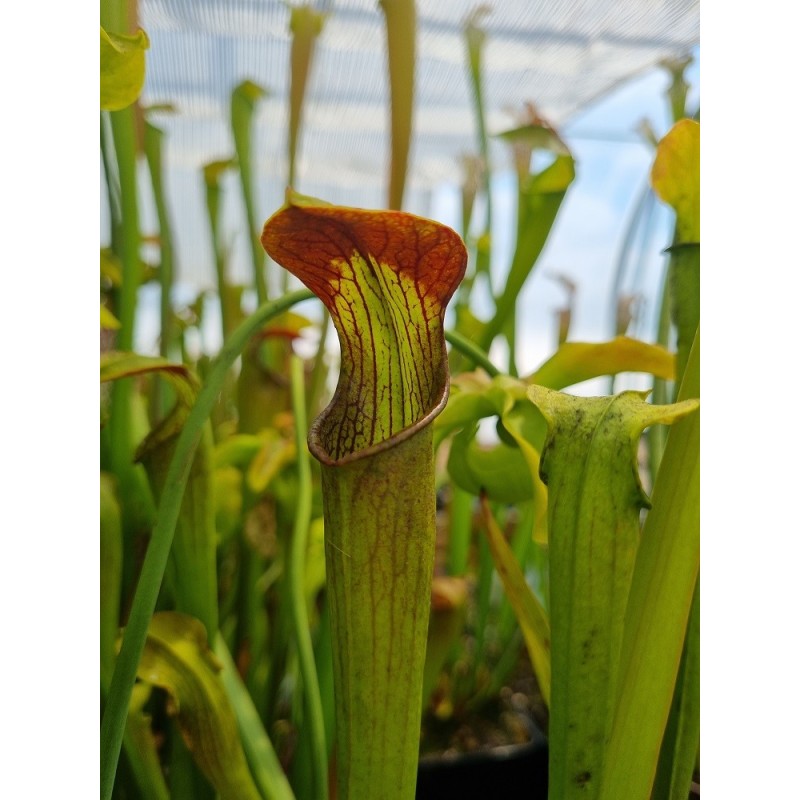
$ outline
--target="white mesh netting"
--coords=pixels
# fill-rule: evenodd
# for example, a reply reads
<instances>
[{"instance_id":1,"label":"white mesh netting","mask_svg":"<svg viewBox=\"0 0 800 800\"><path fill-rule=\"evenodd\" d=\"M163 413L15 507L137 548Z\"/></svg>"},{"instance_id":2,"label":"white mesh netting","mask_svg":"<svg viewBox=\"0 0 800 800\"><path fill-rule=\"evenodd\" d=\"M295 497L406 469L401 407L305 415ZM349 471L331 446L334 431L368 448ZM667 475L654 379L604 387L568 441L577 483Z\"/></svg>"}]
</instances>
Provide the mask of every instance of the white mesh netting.
<instances>
[{"instance_id":1,"label":"white mesh netting","mask_svg":"<svg viewBox=\"0 0 800 800\"><path fill-rule=\"evenodd\" d=\"M175 223L179 278L200 287L213 285L213 265L205 218L202 167L208 162L234 155L230 121L230 91L248 78L270 93L258 104L253 135L253 156L258 178L256 203L265 218L281 204L287 176L288 83L290 44L288 3L276 0L140 0L139 23L151 39L142 105L172 103L174 113L154 112L148 118L165 132L165 183ZM531 100L544 117L556 125L624 80L664 59L685 54L699 39L699 3L694 0L592 2L588 0L498 0L480 20L485 33L483 84L489 134L513 127L525 103ZM369 207L385 206L389 139L389 99L384 17L376 0L322 0L315 8L329 12L317 45L308 87L295 184L299 191L339 203ZM405 200L406 209L424 214L432 189L443 182L458 183L461 178L460 157L477 151L477 133L467 66L463 23L477 5L456 0L417 0L418 36L414 131ZM224 212L232 251L245 246L241 226L233 222L241 213L238 188L233 173L226 178ZM495 169L509 163L506 148L495 142L490 153ZM238 270L234 252L231 268Z\"/></svg>"}]
</instances>

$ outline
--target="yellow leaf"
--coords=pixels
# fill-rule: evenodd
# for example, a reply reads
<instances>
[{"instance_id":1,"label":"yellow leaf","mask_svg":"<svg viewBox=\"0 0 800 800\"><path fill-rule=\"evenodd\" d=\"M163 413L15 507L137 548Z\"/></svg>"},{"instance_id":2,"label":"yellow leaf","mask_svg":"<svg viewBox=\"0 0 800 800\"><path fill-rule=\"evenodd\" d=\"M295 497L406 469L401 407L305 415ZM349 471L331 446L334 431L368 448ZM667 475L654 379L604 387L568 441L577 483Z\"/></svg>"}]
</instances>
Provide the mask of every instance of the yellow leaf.
<instances>
[{"instance_id":1,"label":"yellow leaf","mask_svg":"<svg viewBox=\"0 0 800 800\"><path fill-rule=\"evenodd\" d=\"M664 347L621 336L607 342L597 343L568 342L561 345L554 355L539 368L526 382L554 389L561 389L596 377L624 372L644 372L666 380L672 380L675 376L675 356Z\"/></svg>"},{"instance_id":2,"label":"yellow leaf","mask_svg":"<svg viewBox=\"0 0 800 800\"><path fill-rule=\"evenodd\" d=\"M676 231L678 243L700 243L700 127L698 123L688 119L678 121L658 145L656 157L651 173L651 182L654 190L661 199L675 210L677 218L677 226Z\"/></svg>"},{"instance_id":3,"label":"yellow leaf","mask_svg":"<svg viewBox=\"0 0 800 800\"><path fill-rule=\"evenodd\" d=\"M147 35L141 30L132 36L109 33L100 27L100 102L102 110L113 111L125 108L133 103L139 97L144 83L145 71L145 62L144 51L150 47Z\"/></svg>"}]
</instances>

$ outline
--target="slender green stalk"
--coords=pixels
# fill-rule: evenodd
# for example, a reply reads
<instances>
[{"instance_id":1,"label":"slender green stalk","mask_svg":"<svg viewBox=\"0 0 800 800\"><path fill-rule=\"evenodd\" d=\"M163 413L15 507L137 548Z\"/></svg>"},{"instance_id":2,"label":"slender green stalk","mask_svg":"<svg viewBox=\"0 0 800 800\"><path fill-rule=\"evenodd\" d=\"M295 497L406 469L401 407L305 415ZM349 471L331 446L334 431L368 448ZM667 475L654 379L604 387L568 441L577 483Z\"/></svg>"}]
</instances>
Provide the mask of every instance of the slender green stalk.
<instances>
[{"instance_id":1,"label":"slender green stalk","mask_svg":"<svg viewBox=\"0 0 800 800\"><path fill-rule=\"evenodd\" d=\"M219 298L223 337L223 341L227 339L232 332L236 323L233 314L231 288L228 284L225 272L225 256L222 245L220 233L219 212L222 192L220 185L220 177L225 170L232 166L232 162L228 160L208 163L204 166L203 173L206 192L206 208L213 251L217 282L217 292Z\"/></svg>"},{"instance_id":2,"label":"slender green stalk","mask_svg":"<svg viewBox=\"0 0 800 800\"><path fill-rule=\"evenodd\" d=\"M100 472L100 553L101 561L100 584L100 657L101 697L104 701L116 657L116 643L119 631L120 613L120 594L122 578L122 525L113 476ZM123 745L129 768L141 791L156 800L166 800L169 796L158 760L154 739L146 718L138 709L133 708L126 722Z\"/></svg>"},{"instance_id":3,"label":"slender green stalk","mask_svg":"<svg viewBox=\"0 0 800 800\"><path fill-rule=\"evenodd\" d=\"M446 331L445 336L446 340L454 347L467 357L476 365L482 367L491 378L500 375L500 371L494 365L490 360L486 352L479 347L462 334L457 331Z\"/></svg>"},{"instance_id":4,"label":"slender green stalk","mask_svg":"<svg viewBox=\"0 0 800 800\"><path fill-rule=\"evenodd\" d=\"M388 62L391 97L391 146L390 177L388 193L388 208L398 210L402 208L408 165L412 128L415 80L416 46L416 12L414 0L379 0L386 20Z\"/></svg>"},{"instance_id":5,"label":"slender green stalk","mask_svg":"<svg viewBox=\"0 0 800 800\"><path fill-rule=\"evenodd\" d=\"M100 480L100 657L101 676L107 676L111 674L116 656L116 639L119 631L123 551L120 507L117 499L113 477L101 471Z\"/></svg>"},{"instance_id":6,"label":"slender green stalk","mask_svg":"<svg viewBox=\"0 0 800 800\"><path fill-rule=\"evenodd\" d=\"M141 269L139 250L140 239L138 213L136 171L136 148L133 109L129 108L110 113L110 117L120 183L121 239L119 256L122 266L122 282L115 311L121 325L117 335L116 349L128 351L133 349L137 294Z\"/></svg>"},{"instance_id":7,"label":"slender green stalk","mask_svg":"<svg viewBox=\"0 0 800 800\"><path fill-rule=\"evenodd\" d=\"M621 247L616 259L612 287L609 298L611 327L613 332L624 335L625 331L618 331L617 317L622 284L635 242L635 235L641 221L645 216L645 208L652 209L653 194L648 180L644 184L636 200L633 213L626 227ZM609 379L609 393L613 394L616 376L612 375ZM649 213L648 217L652 218L652 213Z\"/></svg>"},{"instance_id":8,"label":"slender green stalk","mask_svg":"<svg viewBox=\"0 0 800 800\"><path fill-rule=\"evenodd\" d=\"M671 310L671 296L670 263L667 262L662 288L656 338L656 342L665 347L669 345ZM657 474L666 443L668 431L664 426L654 426L647 431L648 449L648 466L651 477L655 478ZM654 376L652 400L654 404L663 404L669 401L668 385L667 380ZM679 386L679 382L674 385Z\"/></svg>"},{"instance_id":9,"label":"slender green stalk","mask_svg":"<svg viewBox=\"0 0 800 800\"><path fill-rule=\"evenodd\" d=\"M315 654L325 728L325 737L328 757L330 758L336 738L335 723L335 710L333 666L333 648L330 618L330 604L326 594L323 602L318 625L318 636L316 644Z\"/></svg>"},{"instance_id":10,"label":"slender green stalk","mask_svg":"<svg viewBox=\"0 0 800 800\"><path fill-rule=\"evenodd\" d=\"M484 181L483 188L487 196L487 223L486 230L491 232L491 199L489 195L489 179L491 172L489 168L488 149L488 139L485 120L485 111L482 87L482 61L483 51L486 35L479 25L480 17L487 13L487 7L480 7L470 15L465 28L465 38L467 47L468 65L473 95L475 115L478 131L478 141L480 154L484 163L483 177Z\"/></svg>"},{"instance_id":11,"label":"slender green stalk","mask_svg":"<svg viewBox=\"0 0 800 800\"><path fill-rule=\"evenodd\" d=\"M119 255L122 266L122 282L116 298L115 311L120 324L115 345L118 350L129 351L133 349L136 302L140 271L138 211L136 196L136 164L133 111L129 108L110 114L120 185L121 238ZM131 471L132 443L130 439L131 421L130 405L133 397L133 387L131 381L119 381L112 389L112 409L110 423L114 469L125 484L124 474Z\"/></svg>"},{"instance_id":12,"label":"slender green stalk","mask_svg":"<svg viewBox=\"0 0 800 800\"><path fill-rule=\"evenodd\" d=\"M113 243L122 266L122 280L115 297L114 312L120 323L115 345L118 350L129 351L133 349L137 296L141 269L139 251L140 239L136 180L137 158L134 106L109 113L119 190L119 225L115 224L112 216ZM120 380L113 386L109 430L112 468L118 479L123 508L123 521L127 551L132 549L132 533L146 526L152 505L143 471L133 465L133 426L132 407L134 388L131 380ZM136 9L126 0L104 0L100 6L101 25L108 31L124 35L132 29ZM107 179L110 187L113 182L109 147L104 148Z\"/></svg>"},{"instance_id":13,"label":"slender green stalk","mask_svg":"<svg viewBox=\"0 0 800 800\"><path fill-rule=\"evenodd\" d=\"M149 623L152 616L165 571L184 492L194 453L200 440L205 422L210 414L227 373L253 334L271 319L297 303L312 297L311 292L300 290L261 307L235 331L218 356L179 437L165 483L155 527L147 550L124 637L109 689L108 699L101 726L101 799L107 800L111 797L128 708L137 668L146 640Z\"/></svg>"},{"instance_id":14,"label":"slender green stalk","mask_svg":"<svg viewBox=\"0 0 800 800\"><path fill-rule=\"evenodd\" d=\"M518 373L516 365L516 304L510 312L504 327L504 333L508 346L509 351L508 360L508 374L513 377L518 377Z\"/></svg>"},{"instance_id":15,"label":"slender green stalk","mask_svg":"<svg viewBox=\"0 0 800 800\"><path fill-rule=\"evenodd\" d=\"M549 622L543 608L526 582L523 571L523 559L510 548L492 514L487 498L483 494L481 504L487 538L491 553L505 590L505 605L509 606L510 616L515 613L523 633L535 675L545 703L550 706L551 675L550 662L550 636ZM501 648L508 644L515 628L505 630L504 607L501 606L498 616L498 636ZM518 550L522 550L523 538L530 542L533 517L531 508L528 526L521 526L524 536L515 537Z\"/></svg>"},{"instance_id":16,"label":"slender green stalk","mask_svg":"<svg viewBox=\"0 0 800 800\"><path fill-rule=\"evenodd\" d=\"M308 78L312 65L316 40L322 31L325 15L317 11L310 5L304 6L292 6L290 14L290 30L292 35L290 79L290 114L288 144L288 186L295 187L296 157L300 135L304 102Z\"/></svg>"},{"instance_id":17,"label":"slender green stalk","mask_svg":"<svg viewBox=\"0 0 800 800\"><path fill-rule=\"evenodd\" d=\"M160 263L159 269L160 297L160 325L159 352L162 357L169 358L173 350L175 336L171 300L174 269L171 225L167 208L163 182L162 151L163 131L145 122L144 148L151 178L159 226ZM154 385L154 410L158 416L166 415L171 399L163 381L157 380Z\"/></svg>"},{"instance_id":18,"label":"slender green stalk","mask_svg":"<svg viewBox=\"0 0 800 800\"><path fill-rule=\"evenodd\" d=\"M635 241L635 236L641 221L645 216L645 210L652 208L652 201L653 195L648 179L642 187L636 199L631 217L626 227L620 249L615 261L614 274L610 296L610 316L612 332L616 332L616 318L618 301L624 277L632 254ZM613 385L614 375L611 379Z\"/></svg>"},{"instance_id":19,"label":"slender green stalk","mask_svg":"<svg viewBox=\"0 0 800 800\"><path fill-rule=\"evenodd\" d=\"M535 518L534 502L527 503L520 503L517 507L519 518L510 543L511 550L524 575L526 570L528 555L534 546L533 535L533 529ZM507 596L501 603L498 615L499 619L498 626L501 640L509 639L516 625L516 619L514 609Z\"/></svg>"},{"instance_id":20,"label":"slender green stalk","mask_svg":"<svg viewBox=\"0 0 800 800\"><path fill-rule=\"evenodd\" d=\"M174 275L172 237L171 227L163 183L162 154L163 131L146 122L145 127L144 148L150 172L159 226L160 257L159 276L161 291L161 303L160 354L166 358L170 357L174 337L170 297Z\"/></svg>"},{"instance_id":21,"label":"slender green stalk","mask_svg":"<svg viewBox=\"0 0 800 800\"><path fill-rule=\"evenodd\" d=\"M254 663L255 667L263 671L265 677L264 688L264 703L260 707L266 724L278 717L283 681L291 667L290 654L291 641L294 632L291 583L288 571L288 553L293 524L288 524L281 520L279 515L277 525L277 536L283 544L283 552L287 554L279 564L274 593L276 610L263 617L269 628L266 655L262 664ZM265 593L259 580L253 587L255 597L263 609ZM257 656L251 652L251 660L255 663Z\"/></svg>"},{"instance_id":22,"label":"slender green stalk","mask_svg":"<svg viewBox=\"0 0 800 800\"><path fill-rule=\"evenodd\" d=\"M120 190L119 253L123 279L116 293L114 311L120 323L115 345L118 350L129 351L133 350L137 297L141 272L139 250L140 240L136 175L137 161L133 107L111 112L110 117ZM111 390L111 408L109 424L111 467L119 482L119 494L123 510L125 591L131 578L132 557L135 537L149 528L152 523L154 504L143 469L133 463L136 427L133 410L135 387L131 378L116 381Z\"/></svg>"},{"instance_id":23,"label":"slender green stalk","mask_svg":"<svg viewBox=\"0 0 800 800\"><path fill-rule=\"evenodd\" d=\"M271 670L275 666L268 656L268 648L270 637L270 624L264 604L264 590L259 581L267 568L267 560L250 545L243 543L241 560L239 566L241 576L239 606L239 623L237 627L238 642L237 653L244 646L249 658L249 666L245 675L247 688L263 719L268 720L271 705L268 701L268 686ZM244 505L247 510L252 510L254 504L251 500Z\"/></svg>"},{"instance_id":24,"label":"slender green stalk","mask_svg":"<svg viewBox=\"0 0 800 800\"><path fill-rule=\"evenodd\" d=\"M111 248L115 251L119 251L120 239L119 228L121 216L118 179L113 161L112 144L111 140L110 125L107 113L101 113L100 122L100 136L101 154L106 187L110 221L110 240Z\"/></svg>"},{"instance_id":25,"label":"slender green stalk","mask_svg":"<svg viewBox=\"0 0 800 800\"><path fill-rule=\"evenodd\" d=\"M470 493L452 484L452 497L450 505L450 518L448 548L448 574L452 576L462 576L466 574L468 566L469 547L471 541L473 508L474 498Z\"/></svg>"},{"instance_id":26,"label":"slender green stalk","mask_svg":"<svg viewBox=\"0 0 800 800\"><path fill-rule=\"evenodd\" d=\"M308 611L304 589L304 571L309 527L311 519L311 470L306 442L307 426L305 407L303 362L298 356L292 356L290 364L292 395L292 407L295 424L295 439L297 451L298 489L288 567L291 602L291 615L300 670L303 683L304 713L304 729L309 731L311 742L312 797L327 800L328 795L327 774L327 749L325 741L325 729L320 692L309 627Z\"/></svg>"},{"instance_id":27,"label":"slender green stalk","mask_svg":"<svg viewBox=\"0 0 800 800\"><path fill-rule=\"evenodd\" d=\"M700 733L700 593L698 576L683 649L672 705L660 751L659 760L652 796L657 800L684 800L689 793L699 747Z\"/></svg>"},{"instance_id":28,"label":"slender green stalk","mask_svg":"<svg viewBox=\"0 0 800 800\"><path fill-rule=\"evenodd\" d=\"M492 229L492 213L491 172L482 85L482 66L483 50L486 34L479 26L480 17L487 12L485 7L480 7L470 17L465 28L469 72L473 94L475 117L477 123L479 151L483 163L482 178L482 185L486 206L484 232L483 236L490 240ZM479 246L477 256L478 264L475 272L488 271L490 259L490 248Z\"/></svg>"},{"instance_id":29,"label":"slender green stalk","mask_svg":"<svg viewBox=\"0 0 800 800\"><path fill-rule=\"evenodd\" d=\"M254 111L257 101L266 95L265 90L250 81L245 81L234 89L231 98L231 122L237 157L244 205L246 210L248 239L251 256L255 288L259 305L268 301L268 282L265 276L264 254L259 242L258 232L259 226L254 194L252 161L251 160L252 147L251 143Z\"/></svg>"}]
</instances>

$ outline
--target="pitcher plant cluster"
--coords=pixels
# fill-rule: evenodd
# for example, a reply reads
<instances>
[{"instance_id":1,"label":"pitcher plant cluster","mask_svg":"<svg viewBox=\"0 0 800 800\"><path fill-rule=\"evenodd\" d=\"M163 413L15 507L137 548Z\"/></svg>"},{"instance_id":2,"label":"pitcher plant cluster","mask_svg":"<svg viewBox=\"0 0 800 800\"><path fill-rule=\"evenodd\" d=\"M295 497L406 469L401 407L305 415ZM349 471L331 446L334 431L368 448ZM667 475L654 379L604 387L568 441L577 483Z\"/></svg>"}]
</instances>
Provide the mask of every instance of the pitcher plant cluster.
<instances>
[{"instance_id":1,"label":"pitcher plant cluster","mask_svg":"<svg viewBox=\"0 0 800 800\"><path fill-rule=\"evenodd\" d=\"M125 0L108 0L101 12L101 146L111 219L110 246L101 251L101 797L409 800L415 796L418 761L429 731L486 711L521 668L531 676L549 749L549 798L686 798L699 759L699 125L676 103L676 124L653 149L652 190L676 211L659 344L620 335L603 342L574 342L563 314L556 352L531 375L518 375L516 331L522 287L530 280L575 175L575 159L557 131L528 106L517 128L502 133L517 170L517 231L513 257L489 318L478 317L471 300L477 283L497 288L489 182L491 174L482 82L483 9L465 21L465 49L479 133L476 156L465 161L461 231L401 210L413 127L416 24L413 1L384 0L390 100L386 211L340 207L287 190L285 205L268 216L255 203L258 174L254 113L266 90L248 80L231 90L230 119L235 152L202 170L217 286L187 309L170 304L174 256L162 165L163 136L138 109L149 43L144 31L130 31ZM300 5L291 9L287 183L298 185L303 118L316 41L325 34L325 15ZM224 173L237 175L253 272L247 287L230 282L221 216ZM132 346L139 286L151 280L162 287L160 356L139 355ZM159 263L144 266L137 189L139 160L147 163L157 209ZM655 394L630 392L587 398L563 391L587 379L630 372L650 374ZM203 310L218 303L224 344L217 354L193 357L190 336L210 323ZM301 359L294 346L302 336L318 342L316 355ZM501 366L487 356L497 339L505 342L509 360ZM325 311L320 324L300 313L317 301ZM339 364L331 363L329 323L339 338ZM498 433L491 445L477 435L487 418ZM647 455L646 492L638 465L643 432ZM684 64L672 65L673 87L680 86ZM245 314L245 296L255 296L258 310ZM330 370L339 372L330 397Z\"/></svg>"}]
</instances>

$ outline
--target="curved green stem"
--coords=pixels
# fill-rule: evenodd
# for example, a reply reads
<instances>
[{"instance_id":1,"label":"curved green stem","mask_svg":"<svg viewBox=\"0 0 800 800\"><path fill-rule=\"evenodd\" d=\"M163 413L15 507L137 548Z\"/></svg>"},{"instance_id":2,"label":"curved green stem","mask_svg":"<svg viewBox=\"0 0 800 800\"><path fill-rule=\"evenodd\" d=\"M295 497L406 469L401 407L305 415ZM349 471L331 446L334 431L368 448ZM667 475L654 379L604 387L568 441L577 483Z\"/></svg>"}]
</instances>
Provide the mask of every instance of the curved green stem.
<instances>
[{"instance_id":1,"label":"curved green stem","mask_svg":"<svg viewBox=\"0 0 800 800\"><path fill-rule=\"evenodd\" d=\"M295 638L305 701L304 719L309 728L311 743L311 754L312 782L315 790L312 796L321 800L327 800L327 751L323 713L312 643L309 631L308 613L304 591L304 569L311 513L312 487L310 461L306 442L307 432L307 422L305 404L303 362L298 356L292 356L290 369L292 396L292 407L295 424L295 440L297 449L298 491L289 556L289 576L292 623L295 629Z\"/></svg>"},{"instance_id":2,"label":"curved green stem","mask_svg":"<svg viewBox=\"0 0 800 800\"><path fill-rule=\"evenodd\" d=\"M258 225L251 157L253 118L257 101L267 94L263 89L250 81L244 81L235 88L231 96L231 124L240 175L242 195L246 213L249 245L251 255L255 289L259 304L265 303L268 299L268 282L265 275L263 253L260 247L257 233Z\"/></svg>"},{"instance_id":3,"label":"curved green stem","mask_svg":"<svg viewBox=\"0 0 800 800\"><path fill-rule=\"evenodd\" d=\"M106 707L101 726L101 799L107 800L111 797L130 699L138 664L144 647L149 623L154 611L170 551L187 479L202 431L224 382L226 374L242 351L250 337L261 327L273 318L295 304L314 296L308 290L299 290L262 306L234 332L219 354L181 432L167 475L156 522L142 568L120 652L110 684Z\"/></svg>"},{"instance_id":4,"label":"curved green stem","mask_svg":"<svg viewBox=\"0 0 800 800\"><path fill-rule=\"evenodd\" d=\"M491 362L485 351L480 348L464 336L456 331L446 331L445 336L446 340L454 347L487 372L490 377L495 377L501 374L499 369Z\"/></svg>"}]
</instances>

